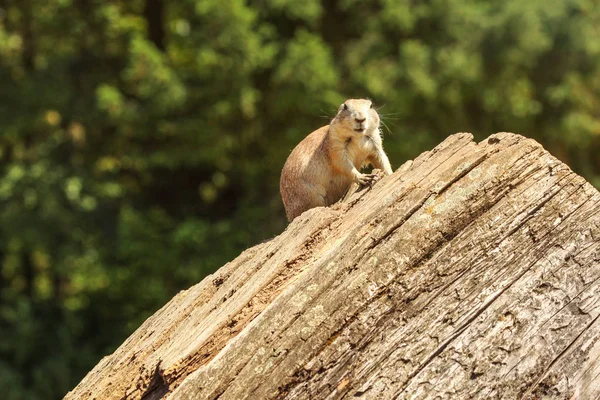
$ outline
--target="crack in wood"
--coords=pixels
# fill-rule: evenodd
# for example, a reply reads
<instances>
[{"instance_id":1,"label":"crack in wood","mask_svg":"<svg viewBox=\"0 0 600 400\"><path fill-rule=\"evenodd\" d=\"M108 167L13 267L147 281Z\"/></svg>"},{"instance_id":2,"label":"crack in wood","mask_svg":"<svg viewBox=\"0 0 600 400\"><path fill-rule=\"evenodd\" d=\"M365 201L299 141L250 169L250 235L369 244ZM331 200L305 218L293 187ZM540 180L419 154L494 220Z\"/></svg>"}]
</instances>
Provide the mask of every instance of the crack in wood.
<instances>
[{"instance_id":1,"label":"crack in wood","mask_svg":"<svg viewBox=\"0 0 600 400\"><path fill-rule=\"evenodd\" d=\"M600 318L600 313L588 323L583 330L579 332L575 338L553 359L540 376L527 390L523 395L523 398L525 398L531 394L540 384L547 376L548 373L557 362L570 350L583 334L591 328Z\"/></svg>"}]
</instances>

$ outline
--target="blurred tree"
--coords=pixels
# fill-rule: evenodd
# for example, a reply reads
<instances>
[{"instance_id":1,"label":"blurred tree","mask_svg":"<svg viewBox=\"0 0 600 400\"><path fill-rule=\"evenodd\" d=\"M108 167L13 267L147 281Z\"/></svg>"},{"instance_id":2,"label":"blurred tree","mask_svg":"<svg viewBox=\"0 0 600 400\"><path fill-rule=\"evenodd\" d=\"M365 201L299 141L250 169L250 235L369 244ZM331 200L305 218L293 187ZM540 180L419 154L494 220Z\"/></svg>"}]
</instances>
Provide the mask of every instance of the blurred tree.
<instances>
[{"instance_id":1,"label":"blurred tree","mask_svg":"<svg viewBox=\"0 0 600 400\"><path fill-rule=\"evenodd\" d=\"M286 225L278 192L279 171L290 151L306 134L327 122L345 97L373 97L390 131L385 144L394 167L457 131L473 131L480 139L496 131L510 130L534 137L600 188L600 7L595 0L546 0L481 2L477 0L248 0L4 0L0 5L0 285L0 381L6 399L59 399L105 354L113 350L138 325L179 290L190 286L249 246L282 230Z\"/></svg>"}]
</instances>

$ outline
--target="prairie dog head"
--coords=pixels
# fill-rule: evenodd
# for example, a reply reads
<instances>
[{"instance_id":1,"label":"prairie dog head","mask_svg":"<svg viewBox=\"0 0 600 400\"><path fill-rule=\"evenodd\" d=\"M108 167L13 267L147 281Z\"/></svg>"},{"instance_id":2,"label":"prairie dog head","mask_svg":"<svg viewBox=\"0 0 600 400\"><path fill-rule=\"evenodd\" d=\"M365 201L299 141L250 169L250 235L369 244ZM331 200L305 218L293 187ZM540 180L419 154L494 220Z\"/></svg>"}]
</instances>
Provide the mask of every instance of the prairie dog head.
<instances>
[{"instance_id":1,"label":"prairie dog head","mask_svg":"<svg viewBox=\"0 0 600 400\"><path fill-rule=\"evenodd\" d=\"M356 135L364 134L365 135L369 135L379 130L380 119L378 114L374 108L372 102L366 99L350 99L341 104L337 114L331 122L331 125L337 124L336 127L352 133Z\"/></svg>"}]
</instances>

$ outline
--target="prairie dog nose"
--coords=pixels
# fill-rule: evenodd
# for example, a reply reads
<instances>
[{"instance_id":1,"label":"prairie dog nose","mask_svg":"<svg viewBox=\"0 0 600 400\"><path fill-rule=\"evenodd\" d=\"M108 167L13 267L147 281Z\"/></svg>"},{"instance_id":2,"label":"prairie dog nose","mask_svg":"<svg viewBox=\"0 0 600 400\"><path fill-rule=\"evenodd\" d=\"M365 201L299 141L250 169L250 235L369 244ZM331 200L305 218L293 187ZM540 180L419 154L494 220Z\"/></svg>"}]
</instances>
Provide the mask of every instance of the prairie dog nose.
<instances>
[{"instance_id":1,"label":"prairie dog nose","mask_svg":"<svg viewBox=\"0 0 600 400\"><path fill-rule=\"evenodd\" d=\"M359 123L363 123L366 119L365 117L360 118L356 117L355 116L355 121Z\"/></svg>"}]
</instances>

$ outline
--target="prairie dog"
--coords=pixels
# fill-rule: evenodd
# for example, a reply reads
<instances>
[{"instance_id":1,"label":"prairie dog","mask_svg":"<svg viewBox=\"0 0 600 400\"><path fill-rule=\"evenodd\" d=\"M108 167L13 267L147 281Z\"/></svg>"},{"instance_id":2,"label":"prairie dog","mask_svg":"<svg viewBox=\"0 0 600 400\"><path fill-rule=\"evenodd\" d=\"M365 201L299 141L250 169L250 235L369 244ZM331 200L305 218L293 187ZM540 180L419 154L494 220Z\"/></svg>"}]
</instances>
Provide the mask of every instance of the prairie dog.
<instances>
[{"instance_id":1,"label":"prairie dog","mask_svg":"<svg viewBox=\"0 0 600 400\"><path fill-rule=\"evenodd\" d=\"M359 168L370 163L376 168L383 170L386 175L392 174L392 169L388 158L383 149L379 115L373 107L371 100L359 99L348 99L340 106L336 115L329 124L318 129L310 134L297 145L288 157L281 174L280 183L280 191L285 208L288 221L291 221L308 209L320 206L327 206L333 204L343 197L353 181L363 185L370 184L375 179L374 175L361 173Z\"/></svg>"}]
</instances>

